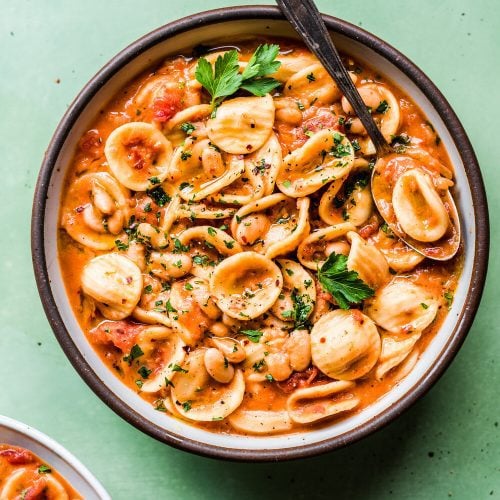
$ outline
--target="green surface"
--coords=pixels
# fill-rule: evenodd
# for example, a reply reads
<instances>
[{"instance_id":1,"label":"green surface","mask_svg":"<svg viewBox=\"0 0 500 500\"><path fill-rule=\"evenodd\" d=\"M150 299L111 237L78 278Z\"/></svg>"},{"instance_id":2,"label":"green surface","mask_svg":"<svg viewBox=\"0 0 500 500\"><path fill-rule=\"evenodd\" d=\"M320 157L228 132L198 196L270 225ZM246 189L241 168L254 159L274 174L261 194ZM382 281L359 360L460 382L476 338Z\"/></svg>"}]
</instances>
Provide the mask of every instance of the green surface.
<instances>
[{"instance_id":1,"label":"green surface","mask_svg":"<svg viewBox=\"0 0 500 500\"><path fill-rule=\"evenodd\" d=\"M318 0L320 9L362 26L402 50L434 80L458 113L476 149L487 186L492 217L492 256L488 285L472 331L450 369L428 395L390 426L357 444L322 457L281 464L243 464L223 463L174 450L140 433L107 408L83 383L63 354L45 318L35 286L30 257L29 235L32 195L42 155L59 120L71 100L90 77L119 50L143 34L164 23L204 9L229 6L232 1L212 0L171 1L91 0L76 2L57 0L2 0L0 19L0 110L1 177L0 260L0 412L41 429L73 452L94 472L115 499L286 498L374 498L435 499L452 497L461 499L500 498L499 382L500 332L498 294L500 226L500 171L498 163L498 136L500 60L500 3L496 0L455 0L402 2L398 0Z\"/></svg>"}]
</instances>

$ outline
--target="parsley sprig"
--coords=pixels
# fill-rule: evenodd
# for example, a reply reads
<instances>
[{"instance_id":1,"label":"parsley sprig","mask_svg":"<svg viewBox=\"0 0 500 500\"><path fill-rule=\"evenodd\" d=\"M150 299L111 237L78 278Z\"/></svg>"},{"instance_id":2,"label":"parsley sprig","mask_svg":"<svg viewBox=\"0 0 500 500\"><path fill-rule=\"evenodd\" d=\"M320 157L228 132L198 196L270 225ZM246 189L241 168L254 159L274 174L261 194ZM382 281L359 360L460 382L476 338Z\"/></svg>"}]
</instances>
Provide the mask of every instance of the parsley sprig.
<instances>
[{"instance_id":1,"label":"parsley sprig","mask_svg":"<svg viewBox=\"0 0 500 500\"><path fill-rule=\"evenodd\" d=\"M258 46L242 73L239 72L238 53L235 49L218 56L214 68L204 56L199 59L195 72L195 77L211 95L211 105L215 110L224 98L235 93L241 88L257 96L263 96L280 85L279 81L266 76L277 71L281 63L275 60L279 52L279 45L266 44Z\"/></svg>"},{"instance_id":2,"label":"parsley sprig","mask_svg":"<svg viewBox=\"0 0 500 500\"><path fill-rule=\"evenodd\" d=\"M341 309L349 309L351 304L357 304L374 295L374 290L361 280L357 272L347 269L347 257L341 254L337 254L333 251L318 271L318 279L325 291L329 292L335 299Z\"/></svg>"}]
</instances>

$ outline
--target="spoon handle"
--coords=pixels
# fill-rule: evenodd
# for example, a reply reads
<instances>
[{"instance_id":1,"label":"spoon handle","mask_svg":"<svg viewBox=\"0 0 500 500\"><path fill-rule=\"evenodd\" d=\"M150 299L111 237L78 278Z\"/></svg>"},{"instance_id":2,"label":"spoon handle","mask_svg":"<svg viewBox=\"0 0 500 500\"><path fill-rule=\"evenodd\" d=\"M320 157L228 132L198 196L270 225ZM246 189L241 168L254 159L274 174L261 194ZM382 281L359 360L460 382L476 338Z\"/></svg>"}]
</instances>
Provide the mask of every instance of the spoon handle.
<instances>
[{"instance_id":1,"label":"spoon handle","mask_svg":"<svg viewBox=\"0 0 500 500\"><path fill-rule=\"evenodd\" d=\"M359 117L374 145L379 156L383 156L392 152L392 148L388 144L367 109L347 70L344 66L324 23L320 13L312 0L275 0L286 17L311 51L315 54L338 86Z\"/></svg>"}]
</instances>

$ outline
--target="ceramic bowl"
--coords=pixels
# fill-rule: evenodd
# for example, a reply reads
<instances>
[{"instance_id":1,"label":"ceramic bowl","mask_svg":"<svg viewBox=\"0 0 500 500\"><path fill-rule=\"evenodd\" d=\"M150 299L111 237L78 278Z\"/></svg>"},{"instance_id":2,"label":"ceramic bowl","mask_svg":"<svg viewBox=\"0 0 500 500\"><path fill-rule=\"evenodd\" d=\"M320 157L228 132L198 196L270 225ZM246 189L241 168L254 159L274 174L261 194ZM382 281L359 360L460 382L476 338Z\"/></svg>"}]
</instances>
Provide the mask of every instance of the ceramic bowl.
<instances>
[{"instance_id":1,"label":"ceramic bowl","mask_svg":"<svg viewBox=\"0 0 500 500\"><path fill-rule=\"evenodd\" d=\"M62 446L52 439L39 431L25 424L4 416L0 416L0 443L21 447L33 452L53 467L87 500L111 500L111 498L99 482L83 464Z\"/></svg>"},{"instance_id":2,"label":"ceramic bowl","mask_svg":"<svg viewBox=\"0 0 500 500\"><path fill-rule=\"evenodd\" d=\"M122 51L100 70L75 99L62 119L49 146L43 161L35 195L32 224L32 249L36 278L44 308L58 340L76 370L100 398L127 421L148 434L173 446L207 456L240 460L280 460L313 455L334 449L360 439L393 420L427 391L450 363L466 336L478 307L486 273L489 242L488 215L483 182L474 152L459 120L441 93L424 73L393 47L358 27L332 17L323 17L339 49L376 68L403 89L424 112L435 127L449 153L456 170L456 187L454 194L462 217L464 265L452 308L439 332L422 355L412 372L393 389L367 408L349 417L322 428L291 435L264 437L243 437L211 433L160 413L117 379L101 361L87 341L70 308L58 263L57 240L59 203L64 177L78 141L100 109L124 84L160 59L189 50L199 44L221 43L221 39L237 41L245 37L259 35L297 37L277 8L262 6L228 8L201 13L166 25L141 38Z\"/></svg>"}]
</instances>

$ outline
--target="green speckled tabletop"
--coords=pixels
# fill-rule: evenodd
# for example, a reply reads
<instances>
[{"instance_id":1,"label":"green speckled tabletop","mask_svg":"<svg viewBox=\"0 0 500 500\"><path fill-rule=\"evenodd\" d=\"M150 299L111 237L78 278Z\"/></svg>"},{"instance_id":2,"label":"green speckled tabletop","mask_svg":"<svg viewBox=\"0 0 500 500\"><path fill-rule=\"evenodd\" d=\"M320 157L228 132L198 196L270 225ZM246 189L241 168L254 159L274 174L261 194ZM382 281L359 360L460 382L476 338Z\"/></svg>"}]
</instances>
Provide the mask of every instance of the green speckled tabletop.
<instances>
[{"instance_id":1,"label":"green speckled tabletop","mask_svg":"<svg viewBox=\"0 0 500 500\"><path fill-rule=\"evenodd\" d=\"M0 413L30 424L61 442L92 470L115 499L252 499L256 498L413 499L467 499L500 498L500 350L499 291L500 260L496 257L500 247L500 167L498 157L498 118L500 114L500 4L498 0L420 0L406 3L399 0L317 0L321 10L363 27L400 49L429 75L449 100L462 121L475 148L487 186L492 222L492 256L487 287L473 328L453 364L429 394L388 427L350 447L320 457L281 464L234 464L198 457L170 448L144 435L117 416L97 398L74 371L54 337L42 309L32 272L29 237L32 195L42 155L59 120L71 100L94 73L118 51L143 34L167 22L205 9L230 6L232 0L150 1L124 0L2 0L0 19L0 173L1 216L0 221Z\"/></svg>"}]
</instances>

